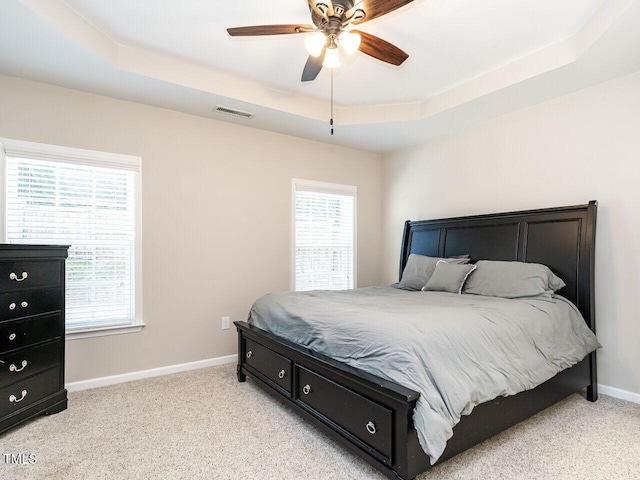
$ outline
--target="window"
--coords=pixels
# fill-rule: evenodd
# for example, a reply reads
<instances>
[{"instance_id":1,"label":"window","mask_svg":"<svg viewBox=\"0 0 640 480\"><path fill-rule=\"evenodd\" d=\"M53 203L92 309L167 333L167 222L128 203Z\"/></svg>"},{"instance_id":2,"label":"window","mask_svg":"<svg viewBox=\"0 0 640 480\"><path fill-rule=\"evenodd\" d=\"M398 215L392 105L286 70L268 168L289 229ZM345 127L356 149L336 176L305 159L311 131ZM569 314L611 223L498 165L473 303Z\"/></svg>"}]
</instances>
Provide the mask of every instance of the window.
<instances>
[{"instance_id":1,"label":"window","mask_svg":"<svg viewBox=\"0 0 640 480\"><path fill-rule=\"evenodd\" d=\"M318 289L350 289L355 287L355 261L356 187L293 179L294 199L294 260L293 287L295 291Z\"/></svg>"},{"instance_id":2,"label":"window","mask_svg":"<svg viewBox=\"0 0 640 480\"><path fill-rule=\"evenodd\" d=\"M66 330L70 338L137 331L142 328L140 252L140 181L141 159L136 157L0 139L4 152L1 159L3 176L0 187L3 191L2 226L4 241L10 243L70 245L69 257L66 263Z\"/></svg>"}]
</instances>

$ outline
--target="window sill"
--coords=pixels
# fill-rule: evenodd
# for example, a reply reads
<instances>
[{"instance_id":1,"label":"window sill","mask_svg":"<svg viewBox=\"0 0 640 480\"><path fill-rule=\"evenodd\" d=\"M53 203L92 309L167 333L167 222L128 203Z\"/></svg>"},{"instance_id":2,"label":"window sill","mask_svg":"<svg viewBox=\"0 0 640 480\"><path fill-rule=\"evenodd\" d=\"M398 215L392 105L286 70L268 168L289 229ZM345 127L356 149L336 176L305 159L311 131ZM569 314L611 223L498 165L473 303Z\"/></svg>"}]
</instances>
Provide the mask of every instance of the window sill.
<instances>
[{"instance_id":1,"label":"window sill","mask_svg":"<svg viewBox=\"0 0 640 480\"><path fill-rule=\"evenodd\" d=\"M134 333L140 332L146 324L140 322L139 324L120 326L114 326L98 328L66 331L66 340L74 340L86 338L116 335Z\"/></svg>"}]
</instances>

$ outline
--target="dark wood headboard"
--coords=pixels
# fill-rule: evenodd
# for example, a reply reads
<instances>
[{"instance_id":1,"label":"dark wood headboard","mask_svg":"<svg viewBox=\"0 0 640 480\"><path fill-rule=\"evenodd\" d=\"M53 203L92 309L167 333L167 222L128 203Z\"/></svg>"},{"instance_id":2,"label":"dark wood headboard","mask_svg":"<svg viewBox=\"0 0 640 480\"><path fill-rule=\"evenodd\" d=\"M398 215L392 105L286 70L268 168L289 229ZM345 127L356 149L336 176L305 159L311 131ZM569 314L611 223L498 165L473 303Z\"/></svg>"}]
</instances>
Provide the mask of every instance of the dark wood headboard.
<instances>
[{"instance_id":1,"label":"dark wood headboard","mask_svg":"<svg viewBox=\"0 0 640 480\"><path fill-rule=\"evenodd\" d=\"M491 260L518 261L545 264L566 283L566 287L557 292L574 303L578 307L590 328L595 332L594 277L595 230L596 224L597 201L592 201L585 205L432 220L405 222L400 261L400 276L410 253L436 257L447 257L469 253L472 263L482 259Z\"/></svg>"}]
</instances>

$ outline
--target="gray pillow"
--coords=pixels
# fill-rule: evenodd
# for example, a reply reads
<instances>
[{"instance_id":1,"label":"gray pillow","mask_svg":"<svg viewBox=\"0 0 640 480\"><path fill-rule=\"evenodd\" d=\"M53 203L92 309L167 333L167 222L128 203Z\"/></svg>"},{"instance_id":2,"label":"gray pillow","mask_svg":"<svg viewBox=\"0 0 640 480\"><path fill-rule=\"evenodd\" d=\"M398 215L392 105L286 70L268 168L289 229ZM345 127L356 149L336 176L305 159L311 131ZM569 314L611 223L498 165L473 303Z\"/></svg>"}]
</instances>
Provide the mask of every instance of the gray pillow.
<instances>
[{"instance_id":1,"label":"gray pillow","mask_svg":"<svg viewBox=\"0 0 640 480\"><path fill-rule=\"evenodd\" d=\"M397 288L414 291L419 291L425 286L435 271L436 265L439 260L446 260L450 263L461 264L465 264L469 262L469 258L453 258L445 259L438 257L431 257L415 254L410 254L403 272L401 280L396 286Z\"/></svg>"},{"instance_id":2,"label":"gray pillow","mask_svg":"<svg viewBox=\"0 0 640 480\"><path fill-rule=\"evenodd\" d=\"M464 287L465 293L497 297L512 298L540 296L540 297L550 299L552 293L565 286L565 283L546 266L541 264L510 261L493 261L481 260L476 263L477 268L467 281Z\"/></svg>"},{"instance_id":3,"label":"gray pillow","mask_svg":"<svg viewBox=\"0 0 640 480\"><path fill-rule=\"evenodd\" d=\"M440 291L461 294L464 283L472 272L476 269L476 265L470 264L460 264L450 263L441 259L436 265L435 271L427 283L422 289L424 291Z\"/></svg>"}]
</instances>

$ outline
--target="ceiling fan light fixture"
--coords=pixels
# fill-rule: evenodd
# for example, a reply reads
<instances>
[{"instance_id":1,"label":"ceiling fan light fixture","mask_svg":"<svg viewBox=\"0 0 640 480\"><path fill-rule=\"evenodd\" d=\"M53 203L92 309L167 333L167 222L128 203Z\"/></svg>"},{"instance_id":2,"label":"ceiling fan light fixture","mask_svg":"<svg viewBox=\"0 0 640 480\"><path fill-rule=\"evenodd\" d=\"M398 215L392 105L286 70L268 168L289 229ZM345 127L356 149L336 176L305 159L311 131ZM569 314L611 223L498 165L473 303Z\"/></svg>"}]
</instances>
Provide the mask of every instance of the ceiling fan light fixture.
<instances>
[{"instance_id":1,"label":"ceiling fan light fixture","mask_svg":"<svg viewBox=\"0 0 640 480\"><path fill-rule=\"evenodd\" d=\"M361 38L360 34L343 31L340 35L338 39L338 43L343 47L347 55L352 55L357 52L361 42Z\"/></svg>"},{"instance_id":2,"label":"ceiling fan light fixture","mask_svg":"<svg viewBox=\"0 0 640 480\"><path fill-rule=\"evenodd\" d=\"M310 11L312 24L277 24L227 28L228 34L233 37L305 34L305 47L309 54L301 76L301 82L308 82L316 79L323 67L333 69L341 66L339 44L344 49L345 55L353 55L357 51L388 64L399 66L409 57L407 53L389 42L358 29L352 30L351 26L386 15L413 2L415 0L305 0Z\"/></svg>"},{"instance_id":3,"label":"ceiling fan light fixture","mask_svg":"<svg viewBox=\"0 0 640 480\"><path fill-rule=\"evenodd\" d=\"M339 67L341 64L337 47L336 45L332 47L327 47L325 57L323 63L323 67L331 69Z\"/></svg>"},{"instance_id":4,"label":"ceiling fan light fixture","mask_svg":"<svg viewBox=\"0 0 640 480\"><path fill-rule=\"evenodd\" d=\"M321 53L327 42L327 38L323 32L318 32L305 38L305 47L308 53L314 57L318 57Z\"/></svg>"}]
</instances>

